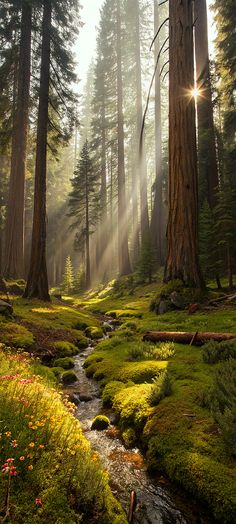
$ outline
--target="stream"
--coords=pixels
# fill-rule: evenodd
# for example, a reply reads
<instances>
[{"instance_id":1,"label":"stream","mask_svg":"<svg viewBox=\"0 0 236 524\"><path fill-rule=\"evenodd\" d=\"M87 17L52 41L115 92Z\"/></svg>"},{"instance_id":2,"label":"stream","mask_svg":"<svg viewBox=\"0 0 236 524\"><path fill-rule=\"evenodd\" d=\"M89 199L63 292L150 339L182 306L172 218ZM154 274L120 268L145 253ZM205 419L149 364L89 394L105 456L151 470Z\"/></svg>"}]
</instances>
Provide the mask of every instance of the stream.
<instances>
[{"instance_id":1,"label":"stream","mask_svg":"<svg viewBox=\"0 0 236 524\"><path fill-rule=\"evenodd\" d=\"M132 519L133 524L212 524L212 520L207 517L201 509L184 494L179 492L167 479L162 476L154 478L148 474L142 454L139 449L126 449L119 437L119 432L114 423L115 417L112 411L103 411L102 400L99 396L99 385L92 379L87 378L84 369L84 362L93 349L91 344L87 349L75 357L75 366L74 370L79 381L71 387L71 397L77 405L77 411L75 415L79 420L83 430L93 449L98 452L103 466L108 472L110 477L110 486L115 497L119 500L127 515L129 512L131 491L135 491L137 498L136 508ZM101 413L106 414L112 423L107 431L91 431L91 423L94 417Z\"/></svg>"}]
</instances>

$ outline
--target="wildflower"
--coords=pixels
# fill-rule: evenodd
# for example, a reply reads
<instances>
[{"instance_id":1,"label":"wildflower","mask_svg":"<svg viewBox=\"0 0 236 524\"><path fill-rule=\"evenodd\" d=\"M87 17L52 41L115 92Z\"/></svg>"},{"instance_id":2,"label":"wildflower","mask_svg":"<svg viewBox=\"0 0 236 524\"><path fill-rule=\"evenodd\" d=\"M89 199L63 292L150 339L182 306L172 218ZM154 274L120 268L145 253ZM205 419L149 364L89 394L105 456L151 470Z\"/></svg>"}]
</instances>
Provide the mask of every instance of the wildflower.
<instances>
[{"instance_id":1,"label":"wildflower","mask_svg":"<svg viewBox=\"0 0 236 524\"><path fill-rule=\"evenodd\" d=\"M14 448L16 448L18 445L16 440L14 440L11 442L11 446Z\"/></svg>"},{"instance_id":2,"label":"wildflower","mask_svg":"<svg viewBox=\"0 0 236 524\"><path fill-rule=\"evenodd\" d=\"M42 499L40 498L36 498L35 500L35 504L38 506L42 506Z\"/></svg>"},{"instance_id":3,"label":"wildflower","mask_svg":"<svg viewBox=\"0 0 236 524\"><path fill-rule=\"evenodd\" d=\"M27 456L27 458L32 459L33 458L33 454L29 453Z\"/></svg>"},{"instance_id":4,"label":"wildflower","mask_svg":"<svg viewBox=\"0 0 236 524\"><path fill-rule=\"evenodd\" d=\"M6 431L8 432L5 432L6 437L10 437L11 436L11 432L10 431Z\"/></svg>"},{"instance_id":5,"label":"wildflower","mask_svg":"<svg viewBox=\"0 0 236 524\"><path fill-rule=\"evenodd\" d=\"M44 449L45 446L41 444L37 447L39 447L39 449Z\"/></svg>"},{"instance_id":6,"label":"wildflower","mask_svg":"<svg viewBox=\"0 0 236 524\"><path fill-rule=\"evenodd\" d=\"M32 471L33 469L33 465L29 465L28 468L29 471Z\"/></svg>"},{"instance_id":7,"label":"wildflower","mask_svg":"<svg viewBox=\"0 0 236 524\"><path fill-rule=\"evenodd\" d=\"M29 427L32 427L33 426L33 422L31 420L28 424Z\"/></svg>"},{"instance_id":8,"label":"wildflower","mask_svg":"<svg viewBox=\"0 0 236 524\"><path fill-rule=\"evenodd\" d=\"M17 476L17 472L16 468L13 464L14 460L13 458L8 458L4 464L3 463L2 469L2 473L5 474L9 474L9 476Z\"/></svg>"},{"instance_id":9,"label":"wildflower","mask_svg":"<svg viewBox=\"0 0 236 524\"><path fill-rule=\"evenodd\" d=\"M21 379L20 378L19 383L24 384L29 384L33 382L33 380L31 379Z\"/></svg>"},{"instance_id":10,"label":"wildflower","mask_svg":"<svg viewBox=\"0 0 236 524\"><path fill-rule=\"evenodd\" d=\"M20 456L19 460L22 461L26 460L25 459L25 457L24 456Z\"/></svg>"},{"instance_id":11,"label":"wildflower","mask_svg":"<svg viewBox=\"0 0 236 524\"><path fill-rule=\"evenodd\" d=\"M35 447L35 443L34 442L30 442L29 446L30 448L34 448Z\"/></svg>"}]
</instances>

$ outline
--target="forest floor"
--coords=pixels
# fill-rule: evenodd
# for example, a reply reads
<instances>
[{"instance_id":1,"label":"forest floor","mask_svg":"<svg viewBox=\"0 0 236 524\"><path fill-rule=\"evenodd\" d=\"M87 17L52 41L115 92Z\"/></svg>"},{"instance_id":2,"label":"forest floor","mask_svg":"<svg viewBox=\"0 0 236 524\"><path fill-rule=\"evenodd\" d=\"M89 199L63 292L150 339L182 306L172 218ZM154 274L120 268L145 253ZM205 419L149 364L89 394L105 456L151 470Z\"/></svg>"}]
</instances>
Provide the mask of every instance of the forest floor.
<instances>
[{"instance_id":1,"label":"forest floor","mask_svg":"<svg viewBox=\"0 0 236 524\"><path fill-rule=\"evenodd\" d=\"M231 377L227 368L228 362L222 362L226 357L218 358L219 352L217 345L212 350L215 356L215 363L209 363L209 349L194 346L166 343L154 345L142 340L145 332L151 330L236 332L236 312L234 308L222 306L208 311L203 305L194 315L189 315L187 310L169 312L158 316L150 310L150 303L161 291L161 285L156 283L135 287L126 280L117 284L98 289L83 296L63 297L63 303L55 300L50 304L14 298L14 319L0 321L0 342L15 348L24 348L50 367L44 373L58 375L63 371L56 359L72 357L74 345L82 349L87 343L87 338L101 338L99 315L113 317L116 328L109 338L98 342L86 363L86 374L100 382L104 405L112 406L117 415L124 442L128 446L139 445L146 453L148 467L152 470L165 472L171 479L207 505L214 518L221 523L231 523L236 520L236 473L233 444L231 412L229 399L229 421L218 420L214 413L214 404L218 400L215 392L219 375L226 378L222 386L224 393L230 383ZM232 345L219 353L230 355L235 349ZM118 522L125 522L120 515ZM117 522L109 519L103 522Z\"/></svg>"}]
</instances>

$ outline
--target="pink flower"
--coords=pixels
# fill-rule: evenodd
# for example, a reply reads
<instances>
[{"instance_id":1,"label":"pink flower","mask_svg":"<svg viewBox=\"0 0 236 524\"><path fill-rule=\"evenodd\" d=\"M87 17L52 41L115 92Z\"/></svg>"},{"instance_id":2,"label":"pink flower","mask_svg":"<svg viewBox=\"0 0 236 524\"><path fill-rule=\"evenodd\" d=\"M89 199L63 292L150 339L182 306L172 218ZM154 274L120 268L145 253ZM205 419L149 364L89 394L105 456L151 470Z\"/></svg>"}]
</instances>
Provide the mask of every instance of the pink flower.
<instances>
[{"instance_id":1,"label":"pink flower","mask_svg":"<svg viewBox=\"0 0 236 524\"><path fill-rule=\"evenodd\" d=\"M33 382L33 380L31 379L20 379L19 382L23 384L28 384Z\"/></svg>"},{"instance_id":2,"label":"pink flower","mask_svg":"<svg viewBox=\"0 0 236 524\"><path fill-rule=\"evenodd\" d=\"M38 506L42 506L42 499L40 498L36 498L35 500L35 504Z\"/></svg>"}]
</instances>

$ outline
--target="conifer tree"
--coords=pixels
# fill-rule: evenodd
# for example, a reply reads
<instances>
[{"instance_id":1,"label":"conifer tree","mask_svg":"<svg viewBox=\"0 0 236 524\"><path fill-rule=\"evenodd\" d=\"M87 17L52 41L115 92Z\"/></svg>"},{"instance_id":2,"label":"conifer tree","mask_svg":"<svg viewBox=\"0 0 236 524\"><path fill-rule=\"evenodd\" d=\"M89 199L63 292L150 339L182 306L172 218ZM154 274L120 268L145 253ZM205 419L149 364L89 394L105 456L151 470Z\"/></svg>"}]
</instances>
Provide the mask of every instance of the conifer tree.
<instances>
[{"instance_id":1,"label":"conifer tree","mask_svg":"<svg viewBox=\"0 0 236 524\"><path fill-rule=\"evenodd\" d=\"M63 280L62 285L63 290L67 295L71 294L74 289L75 280L74 275L73 268L70 256L67 256L66 261L65 268L63 276Z\"/></svg>"},{"instance_id":2,"label":"conifer tree","mask_svg":"<svg viewBox=\"0 0 236 524\"><path fill-rule=\"evenodd\" d=\"M74 177L71 181L73 189L69 196L69 205L70 211L69 215L74 218L71 228L76 229L77 241L81 245L85 247L86 288L90 287L91 283L90 241L90 236L94 230L94 224L97 217L97 204L98 200L97 195L98 190L97 173L94 171L89 149L88 141L86 140L81 152L77 168L75 172Z\"/></svg>"}]
</instances>

